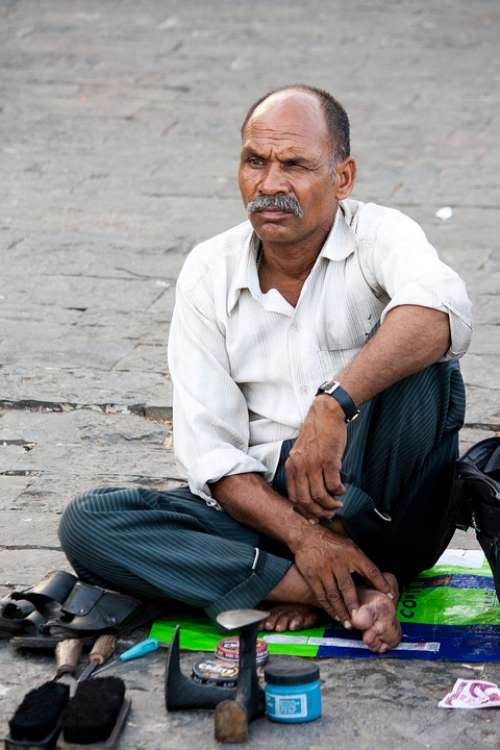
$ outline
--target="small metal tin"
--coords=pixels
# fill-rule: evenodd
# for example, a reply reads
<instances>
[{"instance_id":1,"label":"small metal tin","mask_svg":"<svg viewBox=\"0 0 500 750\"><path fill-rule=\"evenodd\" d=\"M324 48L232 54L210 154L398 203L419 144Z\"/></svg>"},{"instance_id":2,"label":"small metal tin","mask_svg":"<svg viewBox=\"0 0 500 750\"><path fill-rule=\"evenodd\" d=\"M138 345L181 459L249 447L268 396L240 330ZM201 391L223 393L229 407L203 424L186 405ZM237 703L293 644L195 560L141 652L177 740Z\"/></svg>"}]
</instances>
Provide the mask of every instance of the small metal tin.
<instances>
[{"instance_id":1,"label":"small metal tin","mask_svg":"<svg viewBox=\"0 0 500 750\"><path fill-rule=\"evenodd\" d=\"M216 657L228 662L237 663L239 662L239 636L233 636L221 640L217 645L216 650ZM269 653L267 643L262 639L257 639L256 656L256 662L258 666L264 665L269 660Z\"/></svg>"},{"instance_id":2,"label":"small metal tin","mask_svg":"<svg viewBox=\"0 0 500 750\"><path fill-rule=\"evenodd\" d=\"M309 663L304 660L293 658L267 667L265 672L266 687L265 691L266 701L266 715L273 721L285 723L301 723L315 720L321 717L321 693L319 668L313 663Z\"/></svg>"},{"instance_id":3,"label":"small metal tin","mask_svg":"<svg viewBox=\"0 0 500 750\"><path fill-rule=\"evenodd\" d=\"M192 677L193 681L203 684L208 684L213 686L230 688L235 687L237 683L239 670L237 664L226 661L216 658L203 659L194 664L192 671Z\"/></svg>"}]
</instances>

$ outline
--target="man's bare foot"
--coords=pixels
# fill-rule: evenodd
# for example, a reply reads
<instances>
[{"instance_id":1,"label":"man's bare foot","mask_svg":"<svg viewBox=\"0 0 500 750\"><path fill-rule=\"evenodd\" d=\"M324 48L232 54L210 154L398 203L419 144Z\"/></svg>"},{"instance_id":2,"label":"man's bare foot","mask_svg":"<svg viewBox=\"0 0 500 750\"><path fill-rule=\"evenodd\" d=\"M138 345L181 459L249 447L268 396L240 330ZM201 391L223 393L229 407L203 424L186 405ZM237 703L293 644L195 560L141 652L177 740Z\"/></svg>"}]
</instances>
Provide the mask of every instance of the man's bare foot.
<instances>
[{"instance_id":1,"label":"man's bare foot","mask_svg":"<svg viewBox=\"0 0 500 750\"><path fill-rule=\"evenodd\" d=\"M393 600L389 596L374 589L363 586L358 586L358 595L361 607L351 616L351 621L354 628L363 631L363 641L373 652L383 653L397 646L401 639L401 628L396 616L396 606L399 593L396 578L390 573L383 574L392 586Z\"/></svg>"},{"instance_id":2,"label":"man's bare foot","mask_svg":"<svg viewBox=\"0 0 500 750\"><path fill-rule=\"evenodd\" d=\"M328 616L324 611L306 604L284 603L270 606L271 614L264 623L263 628L269 631L275 631L280 632L288 630L294 631L314 627L323 623L328 622Z\"/></svg>"}]
</instances>

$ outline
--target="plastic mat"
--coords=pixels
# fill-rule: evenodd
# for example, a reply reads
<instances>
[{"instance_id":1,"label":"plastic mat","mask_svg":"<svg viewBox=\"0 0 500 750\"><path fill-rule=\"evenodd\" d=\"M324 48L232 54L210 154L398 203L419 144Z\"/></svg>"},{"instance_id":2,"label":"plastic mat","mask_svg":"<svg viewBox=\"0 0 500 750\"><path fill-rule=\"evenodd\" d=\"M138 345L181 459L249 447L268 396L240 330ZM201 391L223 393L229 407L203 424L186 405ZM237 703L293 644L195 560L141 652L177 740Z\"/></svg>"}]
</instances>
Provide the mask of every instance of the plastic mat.
<instances>
[{"instance_id":1,"label":"plastic mat","mask_svg":"<svg viewBox=\"0 0 500 750\"><path fill-rule=\"evenodd\" d=\"M262 632L259 636L266 640L271 654L290 654L314 658L335 657L362 658L395 658L479 662L486 661L500 661L500 606L496 598L492 574L482 552L474 550L447 550L432 569L425 571L402 591L398 605L398 616L402 624L403 637L398 647L383 655L372 654L363 643L360 635L343 629L339 626L314 628L300 631L277 633ZM207 617L184 616L164 618L153 623L150 636L169 644L177 623L181 625L181 649L213 652L222 634Z\"/></svg>"}]
</instances>

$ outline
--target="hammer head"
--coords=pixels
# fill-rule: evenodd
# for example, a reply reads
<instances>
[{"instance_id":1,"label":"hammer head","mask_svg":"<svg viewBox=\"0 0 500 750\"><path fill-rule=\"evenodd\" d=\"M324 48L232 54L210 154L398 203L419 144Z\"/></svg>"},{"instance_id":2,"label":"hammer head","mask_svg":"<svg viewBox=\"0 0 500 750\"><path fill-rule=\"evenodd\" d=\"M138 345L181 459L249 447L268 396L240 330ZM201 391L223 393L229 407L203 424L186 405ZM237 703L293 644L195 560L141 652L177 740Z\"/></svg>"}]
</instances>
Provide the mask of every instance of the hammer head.
<instances>
[{"instance_id":1,"label":"hammer head","mask_svg":"<svg viewBox=\"0 0 500 750\"><path fill-rule=\"evenodd\" d=\"M270 614L269 612L252 609L238 609L236 610L230 610L220 613L216 618L217 623L223 628L228 631L232 631L240 629L250 625L255 625L265 620Z\"/></svg>"}]
</instances>

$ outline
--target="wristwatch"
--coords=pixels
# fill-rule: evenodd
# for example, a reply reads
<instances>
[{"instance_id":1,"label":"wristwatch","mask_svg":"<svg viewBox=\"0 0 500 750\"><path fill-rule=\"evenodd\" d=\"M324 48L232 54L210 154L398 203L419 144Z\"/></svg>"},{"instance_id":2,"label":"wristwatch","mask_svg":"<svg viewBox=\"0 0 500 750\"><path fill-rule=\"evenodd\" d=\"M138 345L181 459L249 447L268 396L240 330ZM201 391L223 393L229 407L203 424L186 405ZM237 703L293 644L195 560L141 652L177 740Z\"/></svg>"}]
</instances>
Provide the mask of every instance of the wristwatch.
<instances>
[{"instance_id":1,"label":"wristwatch","mask_svg":"<svg viewBox=\"0 0 500 750\"><path fill-rule=\"evenodd\" d=\"M324 381L319 387L315 395L317 396L323 394L329 395L338 402L345 414L345 422L349 423L356 419L359 416L360 412L351 398L348 394L337 381Z\"/></svg>"}]
</instances>

